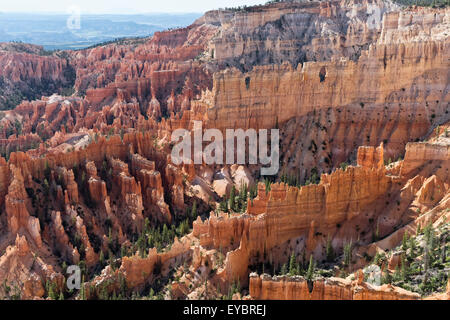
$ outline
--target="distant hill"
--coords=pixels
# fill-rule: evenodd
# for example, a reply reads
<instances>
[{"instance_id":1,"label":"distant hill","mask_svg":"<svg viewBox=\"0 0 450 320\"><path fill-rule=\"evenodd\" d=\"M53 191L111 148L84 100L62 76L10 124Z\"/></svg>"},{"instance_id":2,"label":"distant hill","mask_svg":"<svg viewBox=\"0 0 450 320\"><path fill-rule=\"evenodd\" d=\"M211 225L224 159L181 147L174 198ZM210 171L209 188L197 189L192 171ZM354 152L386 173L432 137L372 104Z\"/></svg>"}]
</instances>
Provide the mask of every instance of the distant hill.
<instances>
[{"instance_id":1,"label":"distant hill","mask_svg":"<svg viewBox=\"0 0 450 320\"><path fill-rule=\"evenodd\" d=\"M71 30L67 26L68 15L60 14L39 14L17 13L0 13L0 42L9 42L11 41L29 43L41 45L47 50L63 49L79 49L88 47L98 43L107 42L118 38L131 37L144 37L152 35L154 32L176 27L186 26L202 15L197 13L181 14L151 14L129 15L81 15L81 28L78 30Z\"/></svg>"}]
</instances>

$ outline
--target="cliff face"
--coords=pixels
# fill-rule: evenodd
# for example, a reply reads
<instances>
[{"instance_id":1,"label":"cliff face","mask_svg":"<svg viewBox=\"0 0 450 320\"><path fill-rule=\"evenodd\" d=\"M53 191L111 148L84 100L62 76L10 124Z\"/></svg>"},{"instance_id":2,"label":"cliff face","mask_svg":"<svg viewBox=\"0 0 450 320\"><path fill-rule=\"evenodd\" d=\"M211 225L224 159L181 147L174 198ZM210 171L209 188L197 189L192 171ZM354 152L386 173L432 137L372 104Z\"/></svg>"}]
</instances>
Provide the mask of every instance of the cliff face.
<instances>
[{"instance_id":1,"label":"cliff face","mask_svg":"<svg viewBox=\"0 0 450 320\"><path fill-rule=\"evenodd\" d=\"M215 74L213 87L214 101L208 111L208 126L215 128L280 128L285 142L282 147L284 171L299 172L301 181L305 181L311 169L317 167L320 172L326 172L355 155L356 146L365 145L375 146L384 141L386 158L398 159L407 143L421 138L436 126L449 120L448 65L449 39L444 30L448 28L449 10L415 9L400 11L383 8L382 4L376 3L384 13L380 23L369 28L367 23L356 18L339 21L340 14L323 17L322 13L315 12L314 24L307 23L311 4L298 5L308 7L297 12L298 18L309 29L295 34L303 36L310 33L311 40L307 46L292 39L281 42L284 36L292 31L291 25L282 11L274 11L283 16L278 29L272 26L270 34L283 44L276 45L269 40L258 40L270 49L250 44L255 36L244 33L245 46L230 40L242 29L257 32L258 27L249 22L256 13L245 15L246 22L241 25L238 17L231 19L220 39L238 51L229 53L235 60L229 65L239 68L239 64L251 66L251 70L227 69ZM305 50L318 57L305 57L299 64L273 49L289 52ZM321 41L312 31L319 31L327 36L324 41L337 41L338 50L334 50L332 45L325 45L329 54L321 54ZM262 61L244 63L248 57L256 57L245 50L255 50L263 56ZM340 27L330 28L320 23L321 16L328 23L334 23ZM348 51L356 44L357 54ZM221 47L218 55L230 52ZM265 19L271 19L271 14L264 13ZM269 22L260 22L268 29ZM358 10L365 11L363 4ZM360 13L353 12L357 18ZM326 4L335 7L334 3Z\"/></svg>"},{"instance_id":2,"label":"cliff face","mask_svg":"<svg viewBox=\"0 0 450 320\"><path fill-rule=\"evenodd\" d=\"M282 155L283 171L298 172L302 183L310 176L310 170L316 167L320 173L327 172L353 157L359 145L378 145L384 141L387 158L397 159L403 151L405 144L421 138L433 128L449 120L448 71L448 9L402 9L384 1L366 2L331 2L279 3L237 11L212 11L187 28L158 33L154 37L121 45L113 44L65 54L69 60L59 59L74 68L76 75L74 89L85 99L56 97L35 102L24 103L2 120L3 138L17 132L15 119L23 123L21 133L29 136L24 144L5 140L5 156L16 146L32 148L41 141L53 136L59 131L76 134L83 128L118 133L121 128L138 128L161 127L155 123L168 116L172 123L180 118L187 119L183 126L190 126L186 113L199 104L205 105L200 117L211 128L272 128L279 126L283 134ZM11 72L20 73L20 68L13 68Z\"/></svg>"},{"instance_id":3,"label":"cliff face","mask_svg":"<svg viewBox=\"0 0 450 320\"><path fill-rule=\"evenodd\" d=\"M406 150L405 159L401 167L401 175L407 176L424 169L422 166L428 162L435 165L437 164L441 164L446 167L448 167L448 162L450 159L450 150L449 145L447 140L447 143L436 143L432 144L428 143L411 143L406 146ZM442 169L442 176L441 176L444 180L448 180L448 173L445 173Z\"/></svg>"},{"instance_id":4,"label":"cliff face","mask_svg":"<svg viewBox=\"0 0 450 320\"><path fill-rule=\"evenodd\" d=\"M394 183L395 179L386 175L384 167L376 159L383 155L383 147L371 151L372 155L377 154L371 161L367 160L368 149L362 149L360 159L365 159L361 166L338 170L330 175L322 175L320 183L299 188L289 187L284 184L275 184L266 192L264 184L260 183L258 187L258 197L249 202L246 214L233 216L222 215L217 217L213 214L207 222L197 220L194 224L194 234L199 237L202 246L218 248L226 248L230 250L222 276L230 282L238 278L245 283L247 276L247 269L250 264L260 262L269 253L271 261L277 265L284 263L292 251L299 252L306 251L306 257L311 253L319 260L324 254L322 247L330 236L335 249L342 248L344 243L357 238L364 242L369 242L373 231L373 222L385 209L384 198L387 193L398 190Z\"/></svg>"},{"instance_id":5,"label":"cliff face","mask_svg":"<svg viewBox=\"0 0 450 320\"><path fill-rule=\"evenodd\" d=\"M42 282L47 280L57 282L60 286L64 285L62 276L56 274L53 266L44 262L42 258L33 255L33 251L24 236L17 235L12 245L7 247L0 259L0 267L9 271L0 273L0 280L4 283L8 283L11 289L5 293L5 285L0 289L0 293L5 297L19 297L27 299L32 299L44 297L45 289Z\"/></svg>"},{"instance_id":6,"label":"cliff face","mask_svg":"<svg viewBox=\"0 0 450 320\"><path fill-rule=\"evenodd\" d=\"M247 66L268 65L243 74L232 69L224 71L215 75L214 90L216 97L213 105L219 109L246 106L246 117L240 121L248 120L253 105L259 105L259 109L271 112L270 117L258 121L259 125L274 127L276 115L280 124L294 115L302 115L321 107L342 107L352 104L373 104L402 102L393 94L409 95L411 89L418 77L425 77L425 81L438 82L443 89L447 86L448 35L444 32L448 27L449 10L415 9L400 11L386 8L386 3L380 1L369 4L364 2L357 6L342 6L335 2L303 4L297 4L298 8L294 9L289 5L282 4L278 6L286 6L298 16L297 20L287 21L288 14L282 9L271 11L269 6L258 12L236 14L237 17L224 24L220 39L230 47L230 43L246 50L257 50L261 55L271 57L271 50L283 50L288 46L288 51L308 51L319 56L306 58L299 66L288 58L280 57L277 62L257 61L244 63L237 52L229 56ZM279 23L279 29L272 28L273 38L281 42L286 35L304 35L310 32L321 32L321 35L312 33L309 46L289 38L284 41L282 46L274 45L263 36L258 36L258 25L267 25L267 20L275 19L280 16L286 19ZM340 51L334 51L327 45L328 55L320 57L320 37L332 43L335 36L345 42L336 44ZM369 20L359 19L371 5L381 14L376 17L377 24L371 26ZM252 36L267 46L258 50L253 45L238 46L236 36L252 41ZM333 11L344 11L327 16L319 12L319 7L331 6ZM357 58L342 49L355 46L356 42L359 46ZM312 7L316 7L313 25L306 19ZM428 79L427 74L438 68L440 73L435 80ZM445 100L448 93L439 91L444 101L439 101L445 107L449 100ZM333 29L321 24L322 17L329 23L334 23ZM413 99L402 104L407 109L412 108ZM306 28L301 32L293 32L293 26ZM416 92L423 100L428 94ZM227 49L218 50L218 54L227 54ZM289 61L292 68L280 65ZM436 101L431 96L429 102ZM290 106L288 111L282 106ZM247 22L242 23L240 17ZM259 116L254 112L253 117ZM230 116L232 111L228 109Z\"/></svg>"},{"instance_id":7,"label":"cliff face","mask_svg":"<svg viewBox=\"0 0 450 320\"><path fill-rule=\"evenodd\" d=\"M56 92L60 92L64 88L70 88L73 84L75 77L74 70L69 64L68 60L55 55L43 55L43 48L30 45L13 45L1 44L0 49L0 107L2 110L7 109L12 109L18 105L21 101L26 99L30 100L37 99L44 95L50 95Z\"/></svg>"},{"instance_id":8,"label":"cliff face","mask_svg":"<svg viewBox=\"0 0 450 320\"><path fill-rule=\"evenodd\" d=\"M8 164L3 158L2 191L1 201L6 209L6 215L2 215L0 247L4 250L16 237L22 237L29 248L30 261L35 254L40 255L42 265L54 265L52 269L48 270L49 274L35 271L33 264L24 258L3 256L5 268L13 270L15 264L26 274L31 274L29 279L46 279L46 277L61 277L62 270L59 264L55 262L55 257L59 257L68 263L77 264L83 261L90 272L99 265L100 255L123 245L127 248L135 233L141 231L146 217L152 222L171 223L172 217L169 206L164 200L163 180L167 188L174 188L184 194L184 187L180 181L167 179L165 172L166 160L162 154L153 148L153 141L150 134L134 133L124 135L123 140L118 136L109 138L99 137L98 141L76 151L55 153L42 158L34 158L24 152L12 153ZM20 287L34 283L27 284L26 276L15 279L9 277L5 278L10 285L14 283ZM23 298L41 297L46 291L42 293L40 288L34 288L34 294L21 292ZM132 271L128 271L125 260L123 273L126 277L133 276ZM137 280L129 279L132 287ZM183 252L188 252L185 242ZM125 161L130 161L130 169ZM7 262L13 259L18 262Z\"/></svg>"},{"instance_id":9,"label":"cliff face","mask_svg":"<svg viewBox=\"0 0 450 320\"><path fill-rule=\"evenodd\" d=\"M327 2L295 3L279 3L235 11L211 11L198 21L214 24L222 24L221 33L211 41L209 49L221 68L235 67L247 71L256 65L279 64L289 61L294 67L306 61L319 61L328 60L337 55L357 58L362 49L366 48L371 42L375 41L381 26L380 16L397 8L390 3L381 1L368 2L350 1L331 1ZM372 15L373 21L366 24L366 21L374 9L378 10L376 16Z\"/></svg>"},{"instance_id":10,"label":"cliff face","mask_svg":"<svg viewBox=\"0 0 450 320\"><path fill-rule=\"evenodd\" d=\"M403 289L387 285L379 286L373 286L363 282L346 280L339 278L331 278L316 280L309 286L307 281L303 278L295 279L287 277L276 277L272 278L264 275L260 277L254 274L250 276L250 295L253 299L260 300L416 300L420 298L418 294L407 291Z\"/></svg>"},{"instance_id":11,"label":"cliff face","mask_svg":"<svg viewBox=\"0 0 450 320\"><path fill-rule=\"evenodd\" d=\"M306 62L295 69L289 65L274 65L259 67L245 74L235 69L229 69L215 75L213 91L215 95L214 107L209 112L211 121L218 119L229 119L228 123L222 123L220 127L251 127L257 124L263 128L275 128L277 118L280 124L293 117L305 115L316 110L358 107L366 115L373 110L391 110L401 104L406 117L420 113L425 123L429 122L431 114L440 115L448 108L448 92L445 91L448 84L447 62L449 49L448 41L430 41L404 43L404 48L399 52L397 45L390 43L373 44L368 50L364 50L356 62L344 57L325 62ZM426 91L436 85L440 88L438 96L429 96ZM245 118L236 117L236 108L240 108L240 112ZM428 103L427 112L419 105ZM415 89L419 80L424 87ZM428 77L430 73L436 74L433 78ZM414 96L410 96L413 89L415 91ZM372 75L369 79L366 72ZM212 126L220 124L212 122Z\"/></svg>"},{"instance_id":12,"label":"cliff face","mask_svg":"<svg viewBox=\"0 0 450 320\"><path fill-rule=\"evenodd\" d=\"M394 247L401 242L405 229L397 230L402 225L412 223L407 230L412 234L417 221L421 220L419 212L433 212L433 222L447 213L449 188L448 179L448 160L431 162L425 157L418 166L424 170L411 175L394 175L394 171L387 170L380 160L383 158L383 146L376 148L370 147L361 147L358 153L358 166L339 169L331 174L322 175L320 183L299 188L289 187L283 184L272 184L268 192L264 184L259 184L257 197L249 202L246 214L240 215L214 214L205 222L198 220L194 223L194 235L199 238L201 245L207 248L224 249L228 252L223 269L216 274L220 283L231 283L238 280L246 284L249 268L262 262L268 262L272 265L280 266L288 261L290 255L293 251L298 255L304 251L307 258L311 253L318 262L325 258L325 248L328 240L336 252L341 252L346 243L356 239L357 245L366 248L360 253L368 252L367 245L373 242L374 236L378 237L393 234L376 245L385 249ZM402 163L406 168L410 160L407 156ZM434 144L425 144L429 150L434 150ZM426 224L426 220L417 223Z\"/></svg>"},{"instance_id":13,"label":"cliff face","mask_svg":"<svg viewBox=\"0 0 450 320\"><path fill-rule=\"evenodd\" d=\"M169 116L171 112L181 112L184 100L190 100L201 94L201 91L211 87L211 72L197 58L205 49L207 43L217 31L217 27L206 24L202 24L167 32L156 33L153 37L143 42L131 46L115 45L106 46L72 53L72 61L77 71L77 76L75 88L78 92L85 93L88 101L93 105L106 104L119 97L124 93L126 97L135 97L140 102L143 113L155 114L152 109L156 103L160 105L164 115Z\"/></svg>"},{"instance_id":14,"label":"cliff face","mask_svg":"<svg viewBox=\"0 0 450 320\"><path fill-rule=\"evenodd\" d=\"M8 192L5 198L5 204L7 219L7 225L9 230L13 235L25 232L33 239L34 243L38 248L42 246L42 242L40 232L40 225L38 220L30 215L27 208L28 197L24 185L24 180L19 169L12 165L11 168L11 180L8 188Z\"/></svg>"}]
</instances>

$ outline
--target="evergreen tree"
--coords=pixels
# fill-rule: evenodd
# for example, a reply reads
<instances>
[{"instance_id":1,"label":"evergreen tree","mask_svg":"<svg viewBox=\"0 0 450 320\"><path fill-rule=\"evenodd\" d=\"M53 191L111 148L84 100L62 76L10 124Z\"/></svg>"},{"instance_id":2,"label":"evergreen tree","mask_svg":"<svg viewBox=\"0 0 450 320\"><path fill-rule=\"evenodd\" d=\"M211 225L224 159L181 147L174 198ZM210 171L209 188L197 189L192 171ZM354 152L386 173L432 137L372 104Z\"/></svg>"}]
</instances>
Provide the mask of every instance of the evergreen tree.
<instances>
[{"instance_id":1,"label":"evergreen tree","mask_svg":"<svg viewBox=\"0 0 450 320\"><path fill-rule=\"evenodd\" d=\"M344 246L344 265L346 266L350 266L352 258L352 241L349 242L349 243Z\"/></svg>"},{"instance_id":2,"label":"evergreen tree","mask_svg":"<svg viewBox=\"0 0 450 320\"><path fill-rule=\"evenodd\" d=\"M108 253L109 259L109 264L111 268L114 272L115 268L114 259L114 256L111 250L109 250L109 255Z\"/></svg>"},{"instance_id":3,"label":"evergreen tree","mask_svg":"<svg viewBox=\"0 0 450 320\"><path fill-rule=\"evenodd\" d=\"M385 270L385 271L383 279L383 283L387 284L391 284L392 282L392 277L389 272L387 267Z\"/></svg>"},{"instance_id":4,"label":"evergreen tree","mask_svg":"<svg viewBox=\"0 0 450 320\"><path fill-rule=\"evenodd\" d=\"M288 273L287 268L287 264L283 264L280 272L281 275L286 275Z\"/></svg>"},{"instance_id":5,"label":"evergreen tree","mask_svg":"<svg viewBox=\"0 0 450 320\"><path fill-rule=\"evenodd\" d=\"M67 269L67 265L66 261L63 261L62 266L62 270L63 274L66 274Z\"/></svg>"},{"instance_id":6,"label":"evergreen tree","mask_svg":"<svg viewBox=\"0 0 450 320\"><path fill-rule=\"evenodd\" d=\"M197 209L197 202L195 199L194 201L191 212L192 220L198 219L197 218L197 214L198 216Z\"/></svg>"},{"instance_id":7,"label":"evergreen tree","mask_svg":"<svg viewBox=\"0 0 450 320\"><path fill-rule=\"evenodd\" d=\"M271 189L271 183L269 179L267 177L265 180L264 178L265 188L266 194L268 194Z\"/></svg>"},{"instance_id":8,"label":"evergreen tree","mask_svg":"<svg viewBox=\"0 0 450 320\"><path fill-rule=\"evenodd\" d=\"M55 291L56 287L55 289L55 283L51 282L50 281L48 288L48 297L53 300L57 300L57 295Z\"/></svg>"},{"instance_id":9,"label":"evergreen tree","mask_svg":"<svg viewBox=\"0 0 450 320\"><path fill-rule=\"evenodd\" d=\"M380 253L378 251L375 255L373 262L376 265L380 265L382 261L382 257Z\"/></svg>"},{"instance_id":10,"label":"evergreen tree","mask_svg":"<svg viewBox=\"0 0 450 320\"><path fill-rule=\"evenodd\" d=\"M162 234L162 242L164 243L168 243L170 239L168 238L170 238L168 228L166 224L164 224Z\"/></svg>"},{"instance_id":11,"label":"evergreen tree","mask_svg":"<svg viewBox=\"0 0 450 320\"><path fill-rule=\"evenodd\" d=\"M409 272L406 260L405 254L402 254L401 263L401 275L402 281L406 282L408 278L408 272Z\"/></svg>"},{"instance_id":12,"label":"evergreen tree","mask_svg":"<svg viewBox=\"0 0 450 320\"><path fill-rule=\"evenodd\" d=\"M314 272L315 268L315 263L313 259L313 255L311 254L308 268L306 276L306 279L310 281L313 279Z\"/></svg>"},{"instance_id":13,"label":"evergreen tree","mask_svg":"<svg viewBox=\"0 0 450 320\"><path fill-rule=\"evenodd\" d=\"M297 272L296 267L296 258L294 252L291 255L289 265L289 275L292 276L296 275Z\"/></svg>"},{"instance_id":14,"label":"evergreen tree","mask_svg":"<svg viewBox=\"0 0 450 320\"><path fill-rule=\"evenodd\" d=\"M229 204L230 209L234 211L236 211L235 204L235 196L236 190L234 185L233 185L230 193Z\"/></svg>"},{"instance_id":15,"label":"evergreen tree","mask_svg":"<svg viewBox=\"0 0 450 320\"><path fill-rule=\"evenodd\" d=\"M147 234L150 230L150 222L148 217L146 217L144 221L143 231L142 232L143 234Z\"/></svg>"},{"instance_id":16,"label":"evergreen tree","mask_svg":"<svg viewBox=\"0 0 450 320\"><path fill-rule=\"evenodd\" d=\"M149 294L149 298L150 300L154 300L154 294L155 296L154 290L155 289L151 288Z\"/></svg>"},{"instance_id":17,"label":"evergreen tree","mask_svg":"<svg viewBox=\"0 0 450 320\"><path fill-rule=\"evenodd\" d=\"M429 249L427 244L425 244L424 251L423 259L424 267L424 273L423 284L425 284L426 285L428 281L428 271L430 263L430 258Z\"/></svg>"},{"instance_id":18,"label":"evergreen tree","mask_svg":"<svg viewBox=\"0 0 450 320\"><path fill-rule=\"evenodd\" d=\"M126 256L127 256L127 250L125 246L123 244L121 247L121 256L122 258Z\"/></svg>"},{"instance_id":19,"label":"evergreen tree","mask_svg":"<svg viewBox=\"0 0 450 320\"><path fill-rule=\"evenodd\" d=\"M375 241L378 241L380 237L379 236L379 221L377 221L377 224L375 234Z\"/></svg>"},{"instance_id":20,"label":"evergreen tree","mask_svg":"<svg viewBox=\"0 0 450 320\"><path fill-rule=\"evenodd\" d=\"M416 232L416 236L418 236L421 232L421 228L420 224L417 224Z\"/></svg>"},{"instance_id":21,"label":"evergreen tree","mask_svg":"<svg viewBox=\"0 0 450 320\"><path fill-rule=\"evenodd\" d=\"M410 250L410 254L412 258L413 256L414 258L416 249L416 244L414 238L412 237L410 237L408 242L408 246Z\"/></svg>"},{"instance_id":22,"label":"evergreen tree","mask_svg":"<svg viewBox=\"0 0 450 320\"><path fill-rule=\"evenodd\" d=\"M445 241L442 246L441 253L441 263L444 264L445 264L447 255L446 254L446 246Z\"/></svg>"},{"instance_id":23,"label":"evergreen tree","mask_svg":"<svg viewBox=\"0 0 450 320\"><path fill-rule=\"evenodd\" d=\"M227 213L228 211L228 202L225 198L222 202L221 200L219 207L220 211Z\"/></svg>"},{"instance_id":24,"label":"evergreen tree","mask_svg":"<svg viewBox=\"0 0 450 320\"><path fill-rule=\"evenodd\" d=\"M80 292L80 300L86 300L86 296L84 284L84 274L82 277Z\"/></svg>"},{"instance_id":25,"label":"evergreen tree","mask_svg":"<svg viewBox=\"0 0 450 320\"><path fill-rule=\"evenodd\" d=\"M395 267L395 271L393 277L393 281L397 282L398 281L402 278L401 277L400 271L398 265Z\"/></svg>"},{"instance_id":26,"label":"evergreen tree","mask_svg":"<svg viewBox=\"0 0 450 320\"><path fill-rule=\"evenodd\" d=\"M119 277L120 289L121 295L125 296L127 292L127 289L126 280L122 273L119 273Z\"/></svg>"},{"instance_id":27,"label":"evergreen tree","mask_svg":"<svg viewBox=\"0 0 450 320\"><path fill-rule=\"evenodd\" d=\"M402 248L405 252L407 250L408 246L408 232L405 231L403 236L402 243Z\"/></svg>"}]
</instances>

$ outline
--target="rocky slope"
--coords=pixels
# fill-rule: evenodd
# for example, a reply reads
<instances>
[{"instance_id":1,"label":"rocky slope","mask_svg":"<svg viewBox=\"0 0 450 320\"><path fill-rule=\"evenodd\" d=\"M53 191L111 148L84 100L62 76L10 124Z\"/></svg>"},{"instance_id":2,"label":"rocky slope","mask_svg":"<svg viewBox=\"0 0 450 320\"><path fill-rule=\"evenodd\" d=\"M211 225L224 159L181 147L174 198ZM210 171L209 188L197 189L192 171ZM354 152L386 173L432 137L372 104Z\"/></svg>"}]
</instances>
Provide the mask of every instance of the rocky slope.
<instances>
[{"instance_id":1,"label":"rocky slope","mask_svg":"<svg viewBox=\"0 0 450 320\"><path fill-rule=\"evenodd\" d=\"M375 286L373 287L369 284L362 282L362 278L357 281L349 281L339 278L330 278L323 280L316 280L313 285L313 290L309 289L307 281L303 279L284 279L265 277L257 277L251 274L250 281L250 294L252 298L260 300L357 300L414 300L419 299L419 295L394 287L387 285L380 287Z\"/></svg>"}]
</instances>

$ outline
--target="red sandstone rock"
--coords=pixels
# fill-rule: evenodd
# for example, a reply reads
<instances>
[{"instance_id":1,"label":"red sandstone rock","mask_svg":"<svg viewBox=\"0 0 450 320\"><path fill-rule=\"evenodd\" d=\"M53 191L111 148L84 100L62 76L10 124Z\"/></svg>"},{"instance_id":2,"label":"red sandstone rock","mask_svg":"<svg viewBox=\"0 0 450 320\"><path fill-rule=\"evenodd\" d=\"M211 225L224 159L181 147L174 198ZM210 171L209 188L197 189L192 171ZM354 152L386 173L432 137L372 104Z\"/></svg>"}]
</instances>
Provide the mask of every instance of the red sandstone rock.
<instances>
[{"instance_id":1,"label":"red sandstone rock","mask_svg":"<svg viewBox=\"0 0 450 320\"><path fill-rule=\"evenodd\" d=\"M307 281L301 277L294 278L284 277L271 277L262 275L260 278L256 274L250 275L250 295L253 299L262 300L359 300L416 300L420 299L420 295L408 291L401 288L388 285L378 286L373 286L367 283L347 280L338 278L331 278L316 280L312 282L312 290L310 290Z\"/></svg>"}]
</instances>

